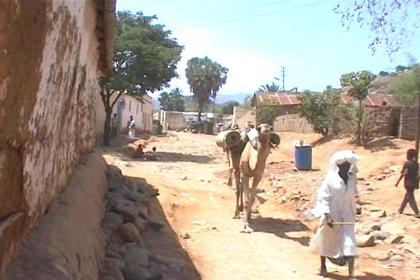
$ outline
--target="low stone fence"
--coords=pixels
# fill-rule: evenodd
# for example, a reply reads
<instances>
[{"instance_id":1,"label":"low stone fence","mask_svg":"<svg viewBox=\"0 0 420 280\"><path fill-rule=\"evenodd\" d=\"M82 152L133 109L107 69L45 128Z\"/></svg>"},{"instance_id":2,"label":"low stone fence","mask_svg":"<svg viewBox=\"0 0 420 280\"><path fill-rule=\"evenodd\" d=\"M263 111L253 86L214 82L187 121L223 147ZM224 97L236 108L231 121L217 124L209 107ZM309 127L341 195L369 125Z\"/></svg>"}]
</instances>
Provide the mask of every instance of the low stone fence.
<instances>
[{"instance_id":1,"label":"low stone fence","mask_svg":"<svg viewBox=\"0 0 420 280\"><path fill-rule=\"evenodd\" d=\"M313 128L311 124L304 118L302 117L298 114L289 114L291 115L286 115L280 116L276 118L273 124L273 130L277 132L287 132L308 133L314 133Z\"/></svg>"}]
</instances>

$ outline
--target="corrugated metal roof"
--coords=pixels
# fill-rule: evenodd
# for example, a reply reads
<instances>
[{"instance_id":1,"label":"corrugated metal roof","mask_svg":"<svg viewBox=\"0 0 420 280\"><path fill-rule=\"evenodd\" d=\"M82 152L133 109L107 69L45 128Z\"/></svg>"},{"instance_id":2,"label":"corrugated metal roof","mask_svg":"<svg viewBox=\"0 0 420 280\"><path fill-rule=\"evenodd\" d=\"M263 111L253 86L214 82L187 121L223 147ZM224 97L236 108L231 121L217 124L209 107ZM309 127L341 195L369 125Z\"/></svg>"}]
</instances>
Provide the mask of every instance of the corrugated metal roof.
<instances>
[{"instance_id":1,"label":"corrugated metal roof","mask_svg":"<svg viewBox=\"0 0 420 280\"><path fill-rule=\"evenodd\" d=\"M400 105L395 99L392 95L382 94L369 94L365 100L364 99L364 104L365 106L376 107L388 106L393 107L400 107ZM347 95L343 95L342 97L342 101L346 104L351 104L349 103L354 102L352 98L351 97Z\"/></svg>"},{"instance_id":2,"label":"corrugated metal roof","mask_svg":"<svg viewBox=\"0 0 420 280\"><path fill-rule=\"evenodd\" d=\"M298 105L300 104L300 100L298 98L298 94L282 93L263 93L258 95L257 96L257 104L268 103L276 103L282 106L289 106Z\"/></svg>"},{"instance_id":3,"label":"corrugated metal roof","mask_svg":"<svg viewBox=\"0 0 420 280\"><path fill-rule=\"evenodd\" d=\"M302 104L299 99L300 94L292 93L262 93L257 95L256 99L258 105L265 103L275 103L281 106L294 106ZM376 107L386 106L395 107L400 107L400 105L395 99L392 95L382 94L369 94L367 98L363 101L365 106ZM353 98L347 95L342 95L341 99L344 104L350 104L354 102Z\"/></svg>"}]
</instances>

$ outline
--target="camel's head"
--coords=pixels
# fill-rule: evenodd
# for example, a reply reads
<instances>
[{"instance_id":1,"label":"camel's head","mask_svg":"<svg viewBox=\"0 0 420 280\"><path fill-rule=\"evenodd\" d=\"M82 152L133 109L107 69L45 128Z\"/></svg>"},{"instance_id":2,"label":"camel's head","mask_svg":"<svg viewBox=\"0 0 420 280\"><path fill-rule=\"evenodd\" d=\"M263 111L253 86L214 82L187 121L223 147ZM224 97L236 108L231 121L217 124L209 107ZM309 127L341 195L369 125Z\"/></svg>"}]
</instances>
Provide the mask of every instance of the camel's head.
<instances>
[{"instance_id":1,"label":"camel's head","mask_svg":"<svg viewBox=\"0 0 420 280\"><path fill-rule=\"evenodd\" d=\"M257 130L259 134L258 138L259 142L267 144L274 148L278 146L279 145L281 141L280 136L276 133L272 131L272 127L269 125L264 123L257 126Z\"/></svg>"}]
</instances>

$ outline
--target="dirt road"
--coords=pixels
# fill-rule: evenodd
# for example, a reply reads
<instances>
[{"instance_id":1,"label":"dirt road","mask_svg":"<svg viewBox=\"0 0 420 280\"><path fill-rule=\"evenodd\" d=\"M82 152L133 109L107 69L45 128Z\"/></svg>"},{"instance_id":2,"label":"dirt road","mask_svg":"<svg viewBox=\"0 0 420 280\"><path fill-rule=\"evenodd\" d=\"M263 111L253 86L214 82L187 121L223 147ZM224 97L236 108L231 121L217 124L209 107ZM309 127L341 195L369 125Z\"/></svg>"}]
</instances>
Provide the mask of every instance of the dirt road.
<instances>
[{"instance_id":1,"label":"dirt road","mask_svg":"<svg viewBox=\"0 0 420 280\"><path fill-rule=\"evenodd\" d=\"M215 145L214 136L182 133L173 133L169 136L156 138L148 144L147 149L157 146L159 161L133 161L114 151L104 152L107 161L120 167L125 175L144 178L160 191L159 200L172 229L178 234L181 245L188 254L203 279L326 279L317 275L319 267L318 257L309 253L307 246L312 232L299 216L294 203L281 203L281 197L277 191L278 184L293 186L297 190L305 188L310 192L316 189L323 175L323 164L320 165L321 170L308 173L294 173L290 155L283 149L276 151L268 160L270 164L261 185L261 190L258 195L257 210L252 226L255 231L251 234L240 233L241 221L232 219L234 208L234 190L226 185L227 165L223 151ZM399 270L386 270L377 262L366 257L363 250L361 256L357 261L357 279L411 279L406 272ZM345 279L346 269L329 266L330 279ZM291 145L292 138L284 140L282 145ZM275 179L271 178L273 171L278 171ZM325 152L322 152L326 162L328 158Z\"/></svg>"}]
</instances>

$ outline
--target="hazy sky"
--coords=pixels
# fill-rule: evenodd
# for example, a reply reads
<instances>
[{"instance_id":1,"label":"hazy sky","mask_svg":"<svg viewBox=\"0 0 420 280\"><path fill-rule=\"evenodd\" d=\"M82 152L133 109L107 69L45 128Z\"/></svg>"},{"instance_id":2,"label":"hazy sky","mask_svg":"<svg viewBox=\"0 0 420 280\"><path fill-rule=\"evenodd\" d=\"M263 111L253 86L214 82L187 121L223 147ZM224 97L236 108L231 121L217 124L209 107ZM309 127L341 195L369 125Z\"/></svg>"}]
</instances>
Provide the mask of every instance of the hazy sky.
<instances>
[{"instance_id":1,"label":"hazy sky","mask_svg":"<svg viewBox=\"0 0 420 280\"><path fill-rule=\"evenodd\" d=\"M391 60L382 48L373 56L372 51L368 48L371 38L367 28L361 29L356 26L348 31L342 26L339 17L332 10L337 2L333 0L257 0L155 0L151 1L129 0L117 0L117 10L141 11L146 15L157 15L158 22L165 25L185 48L182 54L182 59L178 66L179 79L173 80L171 86L181 88L184 94L189 94L189 89L185 77L185 69L187 60L195 56L202 57L207 56L229 69L227 84L220 90L219 94L254 93L261 84L272 83L274 77L281 77L281 65L286 68L285 89L297 87L299 91L306 89L321 91L326 85L339 86L339 78L342 73L361 70L369 70L376 74L381 70L392 71L396 65L408 65L409 55L420 60L420 39L419 32L413 35L409 44Z\"/></svg>"}]
</instances>

